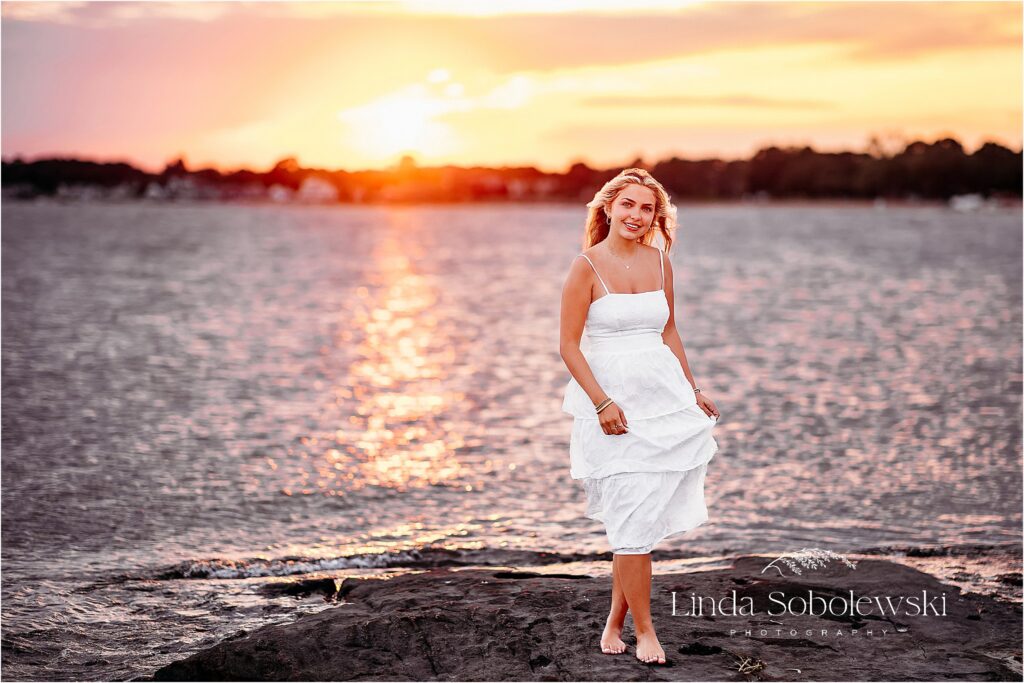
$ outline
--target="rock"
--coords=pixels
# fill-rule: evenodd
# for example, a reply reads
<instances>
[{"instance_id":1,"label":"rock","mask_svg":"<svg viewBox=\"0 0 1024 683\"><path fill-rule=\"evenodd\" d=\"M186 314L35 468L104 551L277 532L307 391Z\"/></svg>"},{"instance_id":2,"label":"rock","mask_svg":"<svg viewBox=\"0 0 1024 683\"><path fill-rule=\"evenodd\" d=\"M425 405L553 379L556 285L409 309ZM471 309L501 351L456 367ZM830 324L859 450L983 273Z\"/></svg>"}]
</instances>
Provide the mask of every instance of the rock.
<instances>
[{"instance_id":1,"label":"rock","mask_svg":"<svg viewBox=\"0 0 1024 683\"><path fill-rule=\"evenodd\" d=\"M387 579L345 579L345 604L288 623L269 626L229 640L158 670L152 680L632 680L653 678L663 680L1021 680L1021 606L961 591L911 567L880 560L861 560L855 569L836 564L795 576L763 571L766 558L738 557L731 568L697 573L654 574L651 606L655 625L669 662L662 666L642 664L635 657L631 618L622 637L630 648L622 655L602 655L598 644L610 600L610 579L567 574L439 569ZM795 605L809 594L827 599L849 597L850 591L857 597L944 596L944 615L800 614L798 609L775 615L787 599ZM735 592L736 602L753 604L753 614L690 614L691 596L726 604Z\"/></svg>"}]
</instances>

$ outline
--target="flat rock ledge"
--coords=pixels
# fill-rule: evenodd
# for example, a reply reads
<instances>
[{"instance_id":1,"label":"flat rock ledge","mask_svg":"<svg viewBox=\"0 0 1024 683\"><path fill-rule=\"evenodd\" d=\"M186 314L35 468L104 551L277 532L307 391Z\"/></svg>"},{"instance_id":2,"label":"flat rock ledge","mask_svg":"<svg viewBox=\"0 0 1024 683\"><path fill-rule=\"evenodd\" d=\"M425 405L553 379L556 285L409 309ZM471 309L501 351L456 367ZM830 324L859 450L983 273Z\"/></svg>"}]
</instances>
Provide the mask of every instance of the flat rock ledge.
<instances>
[{"instance_id":1,"label":"flat rock ledge","mask_svg":"<svg viewBox=\"0 0 1024 683\"><path fill-rule=\"evenodd\" d=\"M695 573L654 574L651 606L657 632L668 659L667 665L647 665L636 659L631 617L622 636L629 649L622 655L603 655L598 644L610 604L610 578L496 569L439 569L387 579L349 579L333 583L340 605L292 622L240 633L219 644L155 671L153 681L286 680L496 681L709 680L870 681L1021 680L1022 605L962 592L912 568L882 560L861 559L854 570L838 562L794 576L786 566L784 576L761 557L741 556L729 568ZM806 598L851 598L871 598L871 613L850 614L834 599L832 612L808 614ZM908 608L908 598L930 600L933 610L923 616ZM880 614L875 599L894 605L901 596L905 601L899 614ZM694 599L703 600L700 614L694 614Z\"/></svg>"}]
</instances>

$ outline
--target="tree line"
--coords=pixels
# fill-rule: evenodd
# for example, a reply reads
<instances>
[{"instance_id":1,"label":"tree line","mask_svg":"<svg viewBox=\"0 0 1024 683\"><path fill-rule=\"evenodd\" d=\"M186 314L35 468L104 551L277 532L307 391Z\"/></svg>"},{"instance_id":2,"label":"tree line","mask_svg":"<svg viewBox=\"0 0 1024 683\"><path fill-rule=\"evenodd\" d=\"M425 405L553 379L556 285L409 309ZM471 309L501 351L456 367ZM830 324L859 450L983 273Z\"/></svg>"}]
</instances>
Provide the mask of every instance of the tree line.
<instances>
[{"instance_id":1,"label":"tree line","mask_svg":"<svg viewBox=\"0 0 1024 683\"><path fill-rule=\"evenodd\" d=\"M313 180L327 188L332 201L351 202L394 201L565 200L589 199L602 183L620 171L622 167L599 169L577 161L563 173L546 173L532 167L419 167L410 156L391 169L355 171L304 168L291 156L264 173L245 169L225 173L213 168L189 170L181 158L170 163L159 173L148 173L124 162L108 163L66 158L47 158L29 162L18 158L3 162L0 180L6 197L28 197L59 194L69 188L88 187L118 198L154 196L153 188L171 188L171 196L220 199L259 198L272 189L299 192ZM859 199L882 198L948 199L955 195L978 194L985 197L1020 198L1022 187L1022 153L990 141L968 155L956 139L944 138L931 143L912 141L899 150L884 151L873 138L868 152L819 152L810 147L766 147L745 160L667 158L648 165L639 158L629 165L646 167L663 183L674 200L723 200L751 198Z\"/></svg>"}]
</instances>

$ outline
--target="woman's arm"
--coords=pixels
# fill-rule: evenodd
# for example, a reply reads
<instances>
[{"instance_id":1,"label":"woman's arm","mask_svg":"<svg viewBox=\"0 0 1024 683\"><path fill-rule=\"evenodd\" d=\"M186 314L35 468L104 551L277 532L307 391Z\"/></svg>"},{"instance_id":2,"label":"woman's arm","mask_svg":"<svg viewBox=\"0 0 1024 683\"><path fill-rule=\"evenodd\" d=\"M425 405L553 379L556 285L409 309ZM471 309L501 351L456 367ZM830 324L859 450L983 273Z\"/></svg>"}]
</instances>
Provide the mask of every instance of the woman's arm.
<instances>
[{"instance_id":1,"label":"woman's arm","mask_svg":"<svg viewBox=\"0 0 1024 683\"><path fill-rule=\"evenodd\" d=\"M592 270L583 258L577 257L572 264L562 290L560 320L560 355L569 371L597 407L607 396L598 383L580 348L580 344L591 300L594 279Z\"/></svg>"},{"instance_id":2,"label":"woman's arm","mask_svg":"<svg viewBox=\"0 0 1024 683\"><path fill-rule=\"evenodd\" d=\"M675 302L671 261L665 254L663 257L665 261L665 293L668 301L669 315L668 321L662 334L663 340L680 362L685 375L693 388L698 388L690 370L682 343L676 327L674 314Z\"/></svg>"}]
</instances>

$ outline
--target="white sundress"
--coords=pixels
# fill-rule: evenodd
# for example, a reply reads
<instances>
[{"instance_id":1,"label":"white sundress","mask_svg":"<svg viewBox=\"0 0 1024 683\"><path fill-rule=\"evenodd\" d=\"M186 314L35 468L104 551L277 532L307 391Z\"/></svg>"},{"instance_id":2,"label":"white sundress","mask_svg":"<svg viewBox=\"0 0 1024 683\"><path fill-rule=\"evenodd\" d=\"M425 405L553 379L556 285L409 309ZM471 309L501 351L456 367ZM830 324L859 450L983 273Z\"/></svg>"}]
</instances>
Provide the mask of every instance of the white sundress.
<instances>
[{"instance_id":1,"label":"white sundress","mask_svg":"<svg viewBox=\"0 0 1024 683\"><path fill-rule=\"evenodd\" d=\"M661 254L662 289L636 293L611 293L589 258L584 254L607 294L591 302L585 324L586 343L580 347L600 387L624 412L628 433L610 435L603 433L593 402L573 377L566 386L562 410L574 416L570 445L571 478L581 480L587 499L585 516L604 523L613 554L647 554L665 537L692 529L709 520L704 494L706 467L719 448L711 432L718 422L698 407L694 392L677 358L661 337L669 316L664 279L664 253Z\"/></svg>"}]
</instances>

